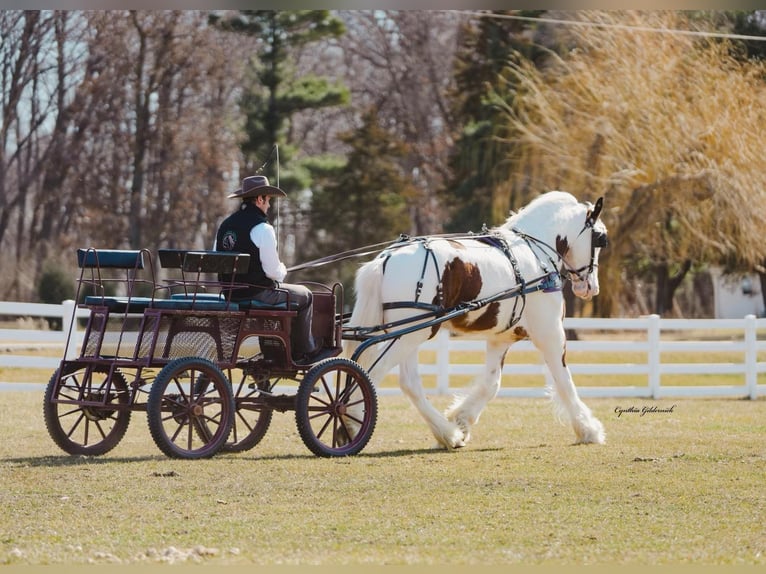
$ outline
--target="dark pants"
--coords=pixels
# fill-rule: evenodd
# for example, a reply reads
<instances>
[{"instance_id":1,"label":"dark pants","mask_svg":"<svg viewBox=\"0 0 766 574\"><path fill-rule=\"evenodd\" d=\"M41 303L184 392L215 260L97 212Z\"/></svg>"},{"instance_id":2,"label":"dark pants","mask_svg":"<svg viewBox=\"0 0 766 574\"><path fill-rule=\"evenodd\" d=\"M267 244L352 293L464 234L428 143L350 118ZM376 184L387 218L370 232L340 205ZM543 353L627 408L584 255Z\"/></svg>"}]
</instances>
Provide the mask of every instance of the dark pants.
<instances>
[{"instance_id":1,"label":"dark pants","mask_svg":"<svg viewBox=\"0 0 766 574\"><path fill-rule=\"evenodd\" d=\"M252 298L273 305L284 303L288 298L289 291L290 308L298 311L297 317L293 321L291 332L291 343L293 357L298 358L304 355L315 351L316 347L312 333L313 297L312 293L306 286L286 283L280 283L278 289L261 289Z\"/></svg>"}]
</instances>

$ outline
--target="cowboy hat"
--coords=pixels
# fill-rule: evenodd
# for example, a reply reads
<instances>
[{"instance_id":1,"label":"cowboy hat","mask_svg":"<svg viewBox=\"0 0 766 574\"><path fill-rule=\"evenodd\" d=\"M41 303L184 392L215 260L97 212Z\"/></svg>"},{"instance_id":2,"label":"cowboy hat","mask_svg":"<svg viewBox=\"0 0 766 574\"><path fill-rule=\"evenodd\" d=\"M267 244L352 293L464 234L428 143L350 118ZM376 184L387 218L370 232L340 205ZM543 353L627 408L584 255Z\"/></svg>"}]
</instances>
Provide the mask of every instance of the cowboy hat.
<instances>
[{"instance_id":1,"label":"cowboy hat","mask_svg":"<svg viewBox=\"0 0 766 574\"><path fill-rule=\"evenodd\" d=\"M230 199L234 198L245 199L264 195L269 196L279 196L286 197L286 193L279 188L270 185L267 177L259 175L247 177L243 179L241 188L226 197Z\"/></svg>"}]
</instances>

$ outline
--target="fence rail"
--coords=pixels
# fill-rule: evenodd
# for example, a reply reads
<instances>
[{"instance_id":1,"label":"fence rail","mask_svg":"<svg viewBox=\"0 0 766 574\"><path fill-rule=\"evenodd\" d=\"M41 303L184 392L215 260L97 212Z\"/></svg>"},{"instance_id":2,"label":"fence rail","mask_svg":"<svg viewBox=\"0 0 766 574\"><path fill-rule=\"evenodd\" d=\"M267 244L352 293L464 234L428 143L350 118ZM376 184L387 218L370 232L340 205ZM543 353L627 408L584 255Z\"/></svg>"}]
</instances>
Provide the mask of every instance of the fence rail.
<instances>
[{"instance_id":1,"label":"fence rail","mask_svg":"<svg viewBox=\"0 0 766 574\"><path fill-rule=\"evenodd\" d=\"M584 362L568 361L576 383L579 375L646 377L646 385L577 386L581 396L607 397L728 396L755 398L766 393L766 384L759 382L759 377L766 381L766 362L759 360L759 354L766 354L766 320L749 315L741 319L664 319L654 314L639 318L565 318L565 328L575 330L584 337L567 343L568 357L580 352L613 356L624 353L645 355L645 360L634 362ZM57 369L60 359L11 353L14 345L59 345L64 355L71 358L78 352L82 334L73 323L74 301L66 301L59 305L9 302L0 302L0 317L53 317L61 319L62 331L15 328L0 330L0 367ZM435 362L420 362L420 375L436 379L430 393L449 394L460 390L450 386L450 378L457 376L480 375L484 370L484 364L456 362L453 354L460 352L483 353L486 348L484 341L451 338L443 328L437 336L422 346L421 350L436 352ZM513 346L503 368L504 382L515 376L543 376L548 385L552 382L548 370L539 358L534 361L517 361L518 354L535 350L531 342L523 341ZM672 375L734 375L742 383L730 385L662 385L662 377ZM504 385L499 392L500 396L544 396L546 391L543 385L524 387ZM698 362L663 362L663 353L691 354L701 357ZM712 353L728 355L726 361L714 362L708 359ZM399 388L380 388L379 394L399 393ZM683 339L684 334L705 332L705 340L693 334ZM87 310L77 309L77 317L88 317ZM672 340L662 336L673 333ZM67 337L71 325L72 335Z\"/></svg>"}]
</instances>

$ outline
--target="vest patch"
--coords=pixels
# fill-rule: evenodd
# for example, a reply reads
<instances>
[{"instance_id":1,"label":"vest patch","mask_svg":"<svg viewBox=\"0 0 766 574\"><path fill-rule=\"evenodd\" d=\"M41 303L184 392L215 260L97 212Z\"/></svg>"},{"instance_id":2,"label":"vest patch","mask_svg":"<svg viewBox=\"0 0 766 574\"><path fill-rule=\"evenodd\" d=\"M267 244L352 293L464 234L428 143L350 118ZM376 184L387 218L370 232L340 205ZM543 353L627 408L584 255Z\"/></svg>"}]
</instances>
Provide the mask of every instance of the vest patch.
<instances>
[{"instance_id":1,"label":"vest patch","mask_svg":"<svg viewBox=\"0 0 766 574\"><path fill-rule=\"evenodd\" d=\"M233 250L236 244L237 236L234 231L227 231L224 235L222 239L221 246L223 250L229 251Z\"/></svg>"}]
</instances>

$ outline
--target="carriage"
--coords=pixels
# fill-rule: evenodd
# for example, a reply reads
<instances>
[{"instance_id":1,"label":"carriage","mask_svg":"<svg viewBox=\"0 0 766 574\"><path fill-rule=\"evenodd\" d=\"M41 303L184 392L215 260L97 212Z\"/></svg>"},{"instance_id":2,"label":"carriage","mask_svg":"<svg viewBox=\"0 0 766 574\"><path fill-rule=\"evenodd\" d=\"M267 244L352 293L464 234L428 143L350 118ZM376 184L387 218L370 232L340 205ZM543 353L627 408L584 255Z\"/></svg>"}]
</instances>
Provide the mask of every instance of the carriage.
<instances>
[{"instance_id":1,"label":"carriage","mask_svg":"<svg viewBox=\"0 0 766 574\"><path fill-rule=\"evenodd\" d=\"M77 250L80 273L77 292L79 307L88 310L81 349L77 358L65 358L49 381L44 398L44 417L51 439L68 454L101 455L115 447L126 433L133 411L145 411L150 433L157 447L170 458L207 458L218 452L240 452L256 446L268 430L274 412L295 411L297 430L308 449L318 456L343 456L357 454L367 443L376 425L377 403L375 391L367 375L355 362L340 357L343 286L311 284L314 303L314 336L323 348L318 360L307 366L294 363L291 354L291 320L297 313L289 302L275 306L229 302L221 293L238 286L234 281L223 282L217 277L248 268L249 254L160 249L157 254L161 267L175 270L175 277L157 283L152 255L149 250L110 250L90 248ZM348 407L353 406L356 418L353 434L346 423ZM296 392L283 392L287 382L297 383Z\"/></svg>"},{"instance_id":2,"label":"carriage","mask_svg":"<svg viewBox=\"0 0 766 574\"><path fill-rule=\"evenodd\" d=\"M401 238L376 251L379 255L359 268L356 280L356 301L352 314L343 313L343 285L309 284L314 300L313 333L323 353L310 365L296 364L291 357L291 318L297 314L288 301L279 307L229 301L224 294L243 285L235 283L236 275L249 267L249 254L159 249L160 266L176 270L176 276L157 283L150 251L78 249L78 300L89 312L80 356L63 359L45 392L44 411L47 428L55 443L70 454L101 455L115 447L125 434L133 411L146 411L150 433L157 447L170 458L204 458L222 452L240 452L256 446L267 432L274 412L294 411L298 432L308 450L319 456L355 456L367 445L377 422L376 386L394 366L399 365L399 385L421 414L441 447L452 449L465 446L487 402L497 395L505 353L514 341L529 338L541 352L555 382L550 396L558 401L560 418L570 420L578 443L604 443L604 427L579 398L566 363L562 281L571 280L574 294L586 300L598 293L598 251L606 245L606 229L599 218L604 201L582 203L566 192L547 192L512 217L503 226L477 234ZM417 372L417 347L444 325L454 334L487 339L486 370L465 395L456 399L443 415L430 404ZM288 380L298 384L295 394L278 393ZM113 282L121 288L119 295L106 287Z\"/></svg>"}]
</instances>

